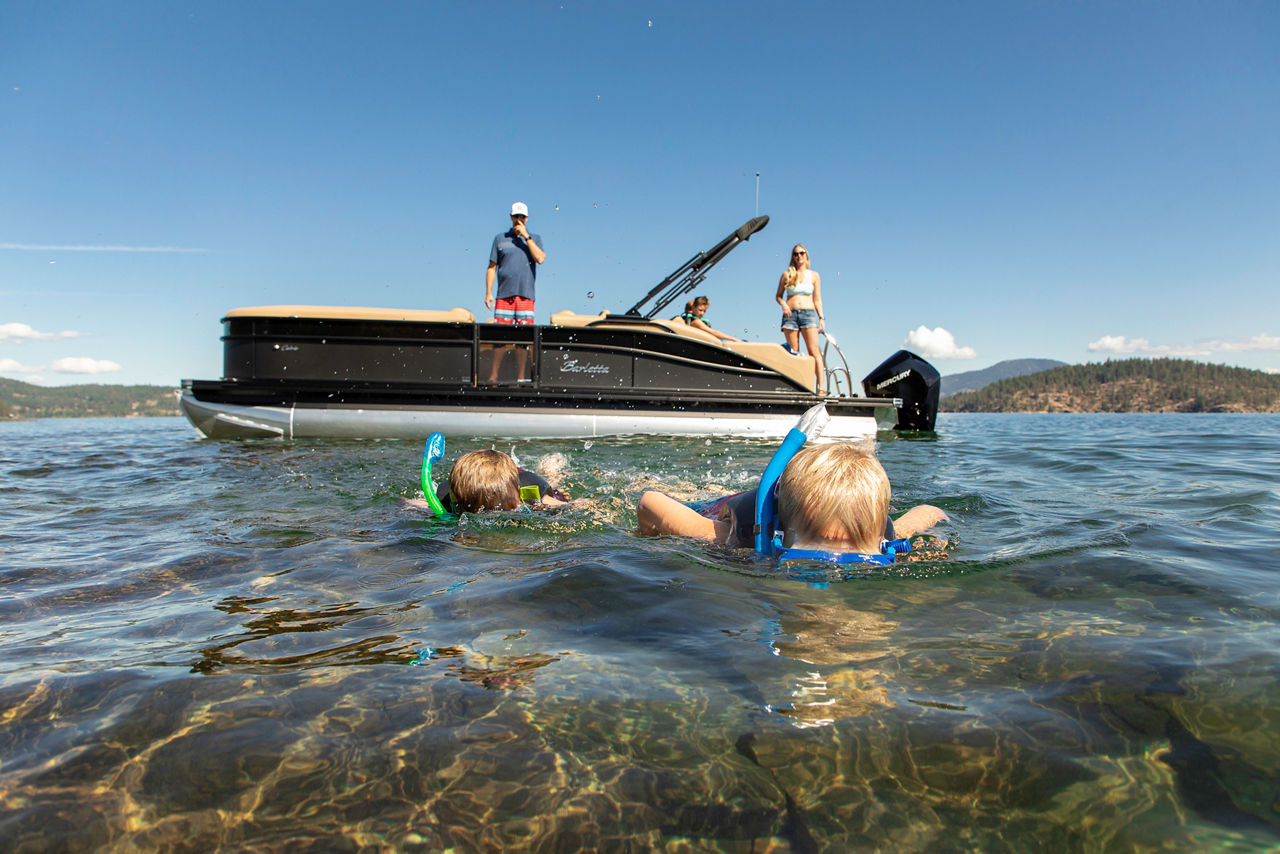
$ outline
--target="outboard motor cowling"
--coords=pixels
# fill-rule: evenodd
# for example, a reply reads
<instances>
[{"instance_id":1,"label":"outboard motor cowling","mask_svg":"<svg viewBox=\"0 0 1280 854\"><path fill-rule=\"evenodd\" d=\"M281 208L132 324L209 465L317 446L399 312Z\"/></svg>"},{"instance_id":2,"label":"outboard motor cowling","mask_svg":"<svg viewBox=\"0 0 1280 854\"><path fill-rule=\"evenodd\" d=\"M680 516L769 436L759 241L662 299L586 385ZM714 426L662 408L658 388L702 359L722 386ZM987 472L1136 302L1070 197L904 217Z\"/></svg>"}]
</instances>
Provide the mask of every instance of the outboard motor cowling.
<instances>
[{"instance_id":1,"label":"outboard motor cowling","mask_svg":"<svg viewBox=\"0 0 1280 854\"><path fill-rule=\"evenodd\" d=\"M910 351L900 350L887 359L865 377L862 382L864 394L868 397L901 398L902 405L898 412L898 420L894 430L934 431L940 396L940 374L930 363Z\"/></svg>"}]
</instances>

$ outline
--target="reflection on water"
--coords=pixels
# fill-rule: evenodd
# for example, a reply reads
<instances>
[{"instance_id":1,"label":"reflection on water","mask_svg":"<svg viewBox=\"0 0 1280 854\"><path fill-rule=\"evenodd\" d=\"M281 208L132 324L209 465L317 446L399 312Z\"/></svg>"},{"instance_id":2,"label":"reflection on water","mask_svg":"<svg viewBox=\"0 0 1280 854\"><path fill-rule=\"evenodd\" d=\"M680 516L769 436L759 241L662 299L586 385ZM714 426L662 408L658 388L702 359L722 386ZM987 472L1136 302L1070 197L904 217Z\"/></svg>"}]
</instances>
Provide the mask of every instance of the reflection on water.
<instances>
[{"instance_id":1,"label":"reflection on water","mask_svg":"<svg viewBox=\"0 0 1280 854\"><path fill-rule=\"evenodd\" d=\"M290 849L517 850L1268 850L1280 842L1280 748L1275 565L1280 422L1271 416L944 417L937 437L883 438L879 452L895 484L895 509L929 500L955 517L938 547L886 572L786 578L753 561L692 543L632 537L634 499L653 485L696 499L746 488L772 448L751 442L634 439L518 446L522 461L560 453L565 489L595 501L562 513L466 517L459 526L429 521L403 505L413 495L421 449L408 442L202 442L177 420L0 424L0 642L0 835L8 850Z\"/></svg>"}]
</instances>

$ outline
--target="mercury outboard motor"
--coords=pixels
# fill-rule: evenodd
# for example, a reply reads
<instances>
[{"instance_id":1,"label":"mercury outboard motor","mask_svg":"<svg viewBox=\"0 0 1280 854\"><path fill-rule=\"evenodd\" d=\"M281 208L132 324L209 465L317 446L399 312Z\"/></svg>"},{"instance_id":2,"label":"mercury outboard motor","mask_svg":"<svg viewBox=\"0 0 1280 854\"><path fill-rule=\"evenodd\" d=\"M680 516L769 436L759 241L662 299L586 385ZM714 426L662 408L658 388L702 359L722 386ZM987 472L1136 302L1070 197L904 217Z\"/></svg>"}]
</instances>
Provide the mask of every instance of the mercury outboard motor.
<instances>
[{"instance_id":1,"label":"mercury outboard motor","mask_svg":"<svg viewBox=\"0 0 1280 854\"><path fill-rule=\"evenodd\" d=\"M932 365L919 356L906 350L899 350L867 375L862 382L864 393L867 397L900 398L903 404L898 411L898 421L894 429L914 431L934 431L940 396L940 374Z\"/></svg>"}]
</instances>

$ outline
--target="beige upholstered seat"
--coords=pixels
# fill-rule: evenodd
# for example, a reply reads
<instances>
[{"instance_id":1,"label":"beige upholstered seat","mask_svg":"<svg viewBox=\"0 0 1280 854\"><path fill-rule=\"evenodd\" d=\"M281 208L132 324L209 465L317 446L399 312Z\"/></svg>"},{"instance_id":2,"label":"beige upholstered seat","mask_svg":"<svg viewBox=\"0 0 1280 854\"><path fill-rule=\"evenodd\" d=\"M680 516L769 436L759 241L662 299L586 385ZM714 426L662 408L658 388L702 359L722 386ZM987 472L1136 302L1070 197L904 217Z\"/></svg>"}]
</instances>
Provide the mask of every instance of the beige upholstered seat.
<instances>
[{"instance_id":1,"label":"beige upholstered seat","mask_svg":"<svg viewBox=\"0 0 1280 854\"><path fill-rule=\"evenodd\" d=\"M232 309L224 317L291 317L332 319L399 320L422 322L445 322L474 323L476 317L466 308L455 307L447 311L355 307L299 305L278 305Z\"/></svg>"}]
</instances>

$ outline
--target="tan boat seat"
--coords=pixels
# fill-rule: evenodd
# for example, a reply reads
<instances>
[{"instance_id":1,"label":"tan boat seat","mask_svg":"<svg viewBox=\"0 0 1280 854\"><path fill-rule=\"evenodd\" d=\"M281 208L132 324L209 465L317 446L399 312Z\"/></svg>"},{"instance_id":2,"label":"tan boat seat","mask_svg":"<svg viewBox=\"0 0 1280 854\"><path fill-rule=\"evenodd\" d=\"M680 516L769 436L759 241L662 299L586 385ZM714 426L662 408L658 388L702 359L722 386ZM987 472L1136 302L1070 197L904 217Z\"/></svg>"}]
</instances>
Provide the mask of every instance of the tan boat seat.
<instances>
[{"instance_id":1,"label":"tan boat seat","mask_svg":"<svg viewBox=\"0 0 1280 854\"><path fill-rule=\"evenodd\" d=\"M289 317L330 319L399 320L419 322L441 322L474 323L475 318L471 311L457 306L447 311L429 310L331 306L294 305L276 305L233 309L227 312L224 318L247 317Z\"/></svg>"},{"instance_id":2,"label":"tan boat seat","mask_svg":"<svg viewBox=\"0 0 1280 854\"><path fill-rule=\"evenodd\" d=\"M727 348L751 358L792 378L811 390L816 389L816 379L815 362L812 356L792 355L781 344L766 342L724 342Z\"/></svg>"},{"instance_id":3,"label":"tan boat seat","mask_svg":"<svg viewBox=\"0 0 1280 854\"><path fill-rule=\"evenodd\" d=\"M553 325L562 326L586 326L593 322L601 319L607 316L607 312L603 311L597 315L591 315L579 314L568 310L564 310L551 315L550 321Z\"/></svg>"}]
</instances>

